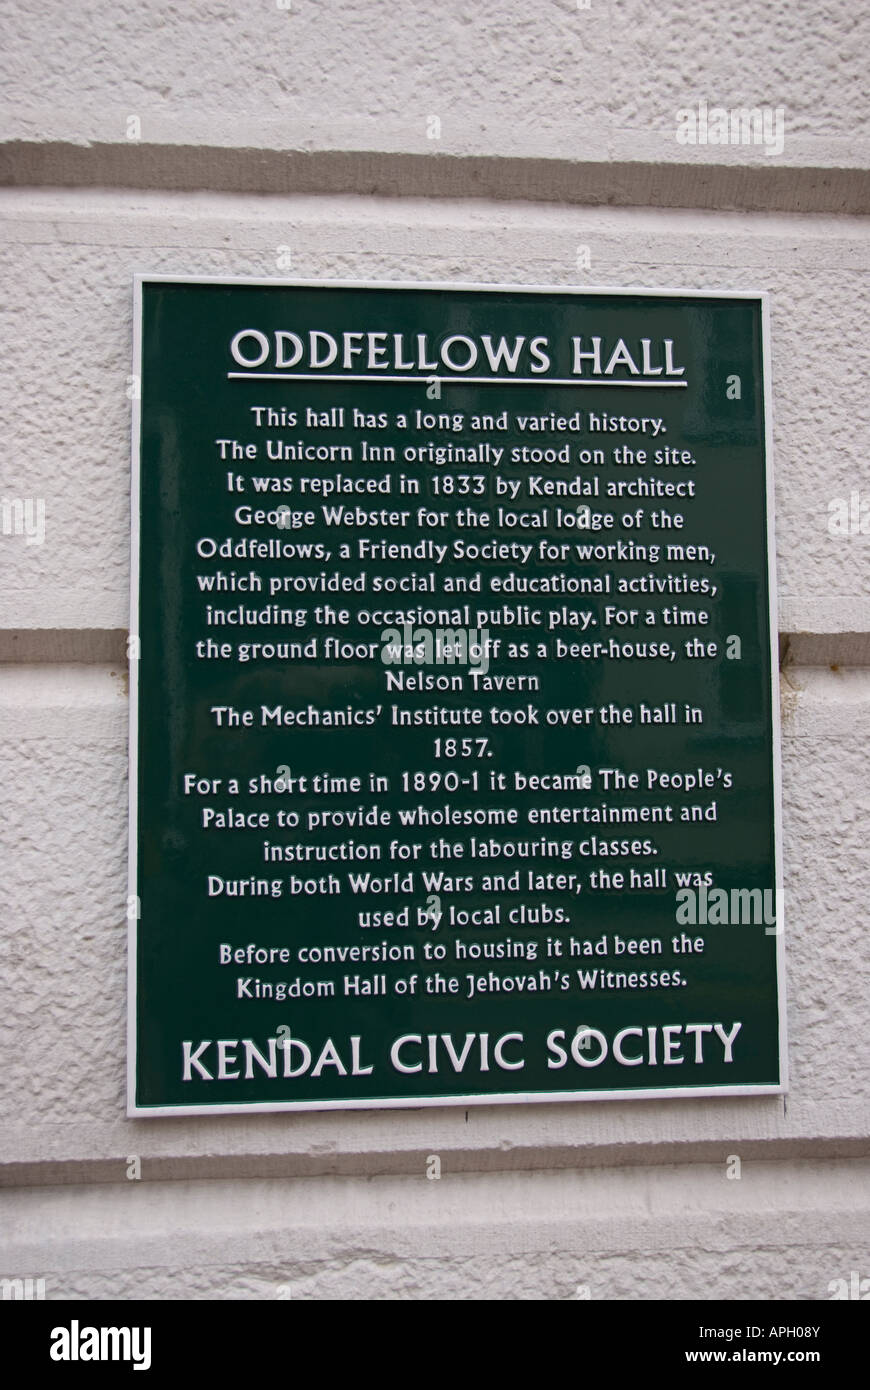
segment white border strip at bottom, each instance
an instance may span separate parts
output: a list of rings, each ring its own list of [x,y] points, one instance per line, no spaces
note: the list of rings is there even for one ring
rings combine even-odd
[[[545,1093],[541,1092],[404,1098],[381,1098],[321,1101],[239,1103],[235,1104],[208,1104],[128,1108],[128,1117],[152,1116],[157,1117],[200,1115],[204,1113],[222,1115],[229,1114],[378,1109],[413,1109],[454,1106],[468,1107],[489,1104],[495,1105],[570,1102],[602,1100],[656,1100],[676,1098],[761,1096],[785,1094],[785,1085],[770,1084],[700,1088],[692,1087]]]

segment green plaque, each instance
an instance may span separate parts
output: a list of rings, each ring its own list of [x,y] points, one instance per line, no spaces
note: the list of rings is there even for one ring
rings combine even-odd
[[[188,279],[147,275],[137,278],[131,650],[130,1114],[139,1115],[773,1093],[785,1089],[778,744],[767,320],[761,293]]]

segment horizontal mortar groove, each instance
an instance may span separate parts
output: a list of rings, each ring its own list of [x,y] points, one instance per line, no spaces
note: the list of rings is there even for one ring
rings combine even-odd
[[[424,1176],[430,1153],[438,1153],[444,1175],[471,1177],[497,1173],[530,1173],[558,1170],[586,1171],[608,1168],[723,1165],[735,1153],[745,1165],[787,1161],[860,1160],[870,1158],[870,1137],[736,1140],[694,1140],[683,1143],[619,1143],[578,1147],[567,1145],[539,1150],[527,1145],[463,1149],[433,1142],[428,1149],[319,1154],[291,1153],[200,1155],[180,1154],[141,1155],[141,1181],[162,1182],[262,1179],[375,1178],[411,1178]],[[130,1153],[113,1156],[0,1163],[0,1189],[93,1185],[127,1185]]]
[[[461,154],[339,149],[297,150],[170,144],[9,140],[0,147],[0,187],[87,187],[264,193],[357,193],[392,197],[485,198],[592,205],[722,209],[861,215],[870,212],[870,171],[854,167],[695,162],[513,157],[488,154]]]

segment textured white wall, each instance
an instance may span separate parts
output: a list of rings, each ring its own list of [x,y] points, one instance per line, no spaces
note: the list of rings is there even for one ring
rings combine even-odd
[[[621,201],[667,201],[679,178],[645,177],[639,165],[760,166],[765,176],[732,185],[756,189],[759,208],[802,195],[836,209],[850,205],[870,160],[870,119],[866,99],[866,59],[870,14],[847,0],[797,12],[791,0],[751,0],[734,10],[714,0],[654,7],[645,0],[591,0],[586,10],[572,0],[485,0],[475,6],[451,0],[436,6],[413,0],[293,0],[188,4],[181,0],[148,0],[121,8],[113,1],[5,0],[4,49],[0,63],[8,105],[4,128],[9,139],[32,144],[32,167],[51,167],[65,184],[126,159],[144,185],[172,164],[203,187],[215,186],[206,150],[244,151],[248,173],[228,157],[218,165],[259,188],[265,175],[279,183],[281,161],[304,179],[328,178],[329,155],[364,151],[372,160],[332,161],[337,178],[361,187],[368,176],[392,178],[379,154],[432,154],[428,118],[441,117],[440,159],[478,156],[477,172],[485,179],[516,175],[516,161],[563,161]],[[785,107],[788,137],[782,157],[774,163],[759,150],[689,148],[675,144],[676,111],[703,99],[712,105]],[[779,179],[780,168],[826,171],[822,179]],[[449,172],[413,167],[420,182],[432,189]],[[140,118],[142,151],[128,147],[127,119]],[[483,170],[482,161],[508,158],[507,174]],[[697,204],[709,197],[700,176],[693,181]],[[17,151],[16,175],[27,167],[28,152]],[[479,191],[465,177],[462,194]],[[629,196],[644,183],[648,197]]]
[[[713,3],[663,12],[638,3],[453,6],[310,3],[193,7],[151,1],[128,9],[102,4],[7,4],[8,101],[1,146],[2,495],[46,499],[45,544],[0,536],[0,708],[4,733],[2,919],[0,1275],[44,1275],[49,1297],[483,1297],[609,1298],[826,1298],[829,1280],[869,1271],[868,957],[867,754],[870,725],[870,538],[830,536],[827,503],[857,488],[870,499],[866,335],[870,241],[866,211],[867,111],[861,104],[861,15],[838,2],[808,31],[787,4],[742,6],[737,19]],[[125,1119],[126,701],[124,646],[128,601],[131,272],[278,275],[278,247],[290,245],[293,276],[766,289],[771,293],[780,627],[787,650],[782,682],[790,1097],[151,1120]],[[705,97],[712,103],[785,105],[788,135],[781,159],[754,149],[689,150],[673,141],[676,109]],[[437,159],[424,127],[431,113],[443,116]],[[128,114],[141,116],[142,141],[124,141]],[[426,1181],[427,1155],[441,1156],[442,1180]],[[742,1157],[741,1181],[726,1179],[727,1156]],[[141,1181],[125,1177],[131,1155],[142,1158]],[[577,270],[577,246],[589,246],[591,269]]]

